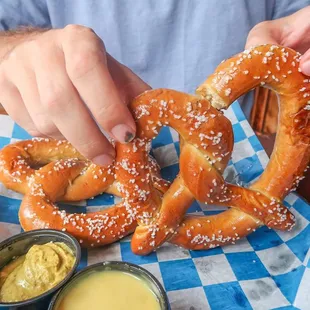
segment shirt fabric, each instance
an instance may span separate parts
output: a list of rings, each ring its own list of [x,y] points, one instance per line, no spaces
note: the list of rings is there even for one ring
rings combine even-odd
[[[275,19],[289,15],[310,4],[310,0],[0,0],[0,29],[4,30],[13,29],[19,26],[32,26],[62,28],[69,24],[78,24],[90,27],[102,38],[109,53],[120,62],[127,66],[154,88],[163,87],[193,93],[198,85],[206,79],[221,61],[243,50],[248,33],[253,26],[262,21]],[[244,112],[248,115],[251,106],[249,98],[247,103],[243,103]]]

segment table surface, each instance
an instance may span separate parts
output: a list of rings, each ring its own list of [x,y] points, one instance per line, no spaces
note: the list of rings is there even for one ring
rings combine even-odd
[[[310,250],[310,209],[306,202],[294,194],[290,194],[285,201],[286,206],[290,208],[297,218],[297,224],[291,232],[279,232],[262,227],[236,244],[205,251],[190,251],[166,244],[155,253],[145,257],[135,256],[130,249],[130,237],[124,239],[120,242],[99,249],[83,250],[80,269],[88,265],[107,260],[121,260],[138,264],[150,271],[156,276],[166,289],[172,310],[227,309],[310,309]],[[235,144],[232,158],[225,172],[226,181],[246,186],[260,175],[268,162],[268,158],[236,101],[225,114],[232,121]],[[154,140],[152,152],[162,168],[162,177],[172,180],[178,172],[179,141],[176,132],[169,128],[163,128],[159,136]],[[18,211],[22,196],[17,193],[7,190],[0,184],[0,241],[22,231],[18,219]],[[30,137],[6,115],[0,115],[0,146]],[[62,205],[60,207],[72,212],[90,212],[114,204],[114,196],[103,194],[87,201],[82,201],[74,206]],[[205,206],[195,202],[188,211],[200,214],[215,214],[225,209],[214,206]]]

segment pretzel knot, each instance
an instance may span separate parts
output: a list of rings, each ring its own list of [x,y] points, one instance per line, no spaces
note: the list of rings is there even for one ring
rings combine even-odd
[[[113,242],[134,231],[131,244],[134,254],[146,255],[167,241],[192,250],[211,248],[236,241],[262,225],[281,230],[291,229],[294,224],[294,215],[281,203],[287,193],[296,187],[309,161],[310,153],[310,130],[309,121],[310,99],[310,80],[298,70],[300,55],[290,49],[272,45],[263,45],[243,52],[222,63],[210,77],[197,90],[196,96],[165,89],[150,90],[133,99],[130,108],[137,122],[137,139],[126,145],[116,144],[117,157],[114,166],[103,169],[88,162],[66,142],[46,141],[21,142],[5,147],[0,154],[0,178],[9,188],[25,193],[19,213],[21,225],[26,230],[46,227],[66,230],[80,239],[83,244],[96,246]],[[259,85],[271,88],[278,94],[280,101],[280,114],[276,144],[269,163],[261,177],[247,189],[224,182],[222,174],[230,158],[233,146],[233,135],[231,123],[219,110],[227,107],[240,96]],[[150,143],[163,126],[171,126],[179,133],[181,145],[180,172],[170,187],[159,176],[157,167],[149,158]],[[54,203],[60,200],[76,200],[88,198],[106,190],[121,197],[122,203],[106,210],[85,214],[68,214],[58,209]],[[196,216],[185,214],[194,199],[205,203],[231,207],[227,211],[211,216]],[[35,166],[36,162],[44,166],[35,172],[28,165]]]

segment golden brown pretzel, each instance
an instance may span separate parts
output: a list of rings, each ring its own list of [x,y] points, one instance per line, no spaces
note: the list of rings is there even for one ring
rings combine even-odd
[[[135,196],[135,185],[139,184],[140,189],[143,185],[143,174],[148,174],[148,178],[151,180],[156,192],[161,193],[167,190],[169,183],[160,178],[159,168],[156,162],[149,156],[147,151],[136,152],[134,158],[138,162],[142,158],[145,162],[143,169],[139,166],[136,170],[140,177],[135,184],[130,182],[131,175],[123,171],[122,162],[127,160],[128,148],[137,149],[136,145],[139,141],[129,146],[118,145],[119,153],[115,166],[102,168],[87,161],[68,142],[49,139],[35,138],[31,140],[22,141],[6,146],[0,153],[0,180],[9,188],[25,194],[19,213],[20,222],[24,230],[29,230],[43,228],[52,228],[62,230],[66,230],[75,236],[85,246],[95,246],[111,243],[131,233],[137,225],[136,220],[140,213],[146,212],[154,206],[146,203],[132,214],[133,210],[128,207],[128,203],[121,188],[129,185],[131,194]],[[76,201],[92,197],[103,192],[107,192],[122,197],[123,201],[114,207],[101,211],[84,214],[68,214],[64,211],[60,211],[53,203],[57,201]],[[35,170],[35,166],[43,166],[40,170]]]
[[[274,45],[264,45],[244,52],[235,56],[219,65],[214,74],[209,77],[197,90],[198,94],[209,99],[216,108],[228,108],[231,103],[243,94],[259,85],[270,88],[278,94],[280,111],[277,136],[273,153],[265,172],[252,188],[266,193],[270,196],[282,199],[299,181],[309,161],[310,153],[309,145],[310,133],[310,78],[302,74],[299,68],[300,54],[290,49]]]
[[[184,167],[180,158],[180,167],[181,175],[186,174],[183,178],[187,186],[199,201],[207,197],[207,202],[232,206],[233,208],[218,215],[207,217],[187,216],[172,235],[171,242],[189,249],[205,249],[210,248],[237,240],[264,223],[268,226],[283,229],[291,228],[293,223],[293,217],[281,203],[284,196],[297,185],[309,163],[310,153],[310,79],[301,73],[299,67],[300,54],[290,49],[272,45],[264,45],[243,52],[222,63],[216,70],[197,90],[197,94],[209,100],[213,106],[219,109],[226,108],[235,100],[243,94],[259,85],[270,87],[278,94],[280,101],[280,108],[279,127],[275,147],[269,163],[265,171],[258,181],[251,185],[250,190],[241,189],[231,185],[224,186],[226,196],[213,194],[220,183],[216,180],[216,185],[211,192],[205,182],[206,176],[201,179],[198,170],[203,166],[203,159],[197,155],[197,150],[192,149],[184,160]],[[150,250],[150,238],[147,230],[156,231],[152,236],[156,236],[157,229],[162,230],[161,219],[166,216],[164,212],[152,223],[152,227],[137,227],[135,234],[138,247],[133,243],[134,251],[144,254]],[[184,215],[183,209],[175,216]]]
[[[45,138],[34,138],[30,140],[20,141],[16,143],[8,145],[1,150],[0,155],[0,181],[4,183],[7,188],[24,194],[28,192],[29,188],[29,182],[38,168],[59,160],[72,159],[87,161],[69,142]],[[77,201],[89,198],[104,192],[118,195],[119,193],[115,186],[115,167],[112,165],[106,168],[97,166],[88,161],[79,178],[75,178],[73,183],[66,189],[66,194],[62,197],[62,201]],[[148,165],[155,187],[160,191],[165,192],[170,183],[160,178],[159,166],[153,158],[149,155],[148,160]]]
[[[115,168],[118,192],[123,197],[123,204],[117,207],[125,207],[127,213],[139,224],[132,238],[132,250],[138,254],[147,254],[166,241],[191,249],[205,249],[233,242],[248,234],[259,226],[265,224],[270,227],[284,230],[291,228],[294,222],[294,217],[281,203],[284,196],[300,178],[309,160],[309,105],[307,105],[309,92],[309,80],[298,71],[298,55],[292,50],[266,45],[240,54],[220,65],[218,70],[196,91],[202,96],[193,96],[170,90],[159,89],[146,92],[135,99],[130,106],[137,123],[137,137],[132,143],[125,145],[116,144],[117,157]],[[222,174],[230,157],[233,144],[231,123],[215,107],[226,107],[238,97],[261,82],[261,77],[266,85],[275,89],[282,99],[280,125],[275,151],[265,173],[249,190],[225,183]],[[68,228],[75,235],[88,244],[100,245],[112,242],[135,229],[128,221],[112,221],[110,226],[104,223],[106,214],[100,214],[100,219],[91,217],[87,233],[71,226],[77,223],[75,215],[61,215],[52,203],[70,195],[68,190],[80,178],[80,174],[85,168],[85,159],[51,163],[38,171],[31,180],[31,191],[27,190],[20,211],[20,218],[22,225],[26,230],[43,227],[62,229],[73,219]],[[148,164],[148,146],[163,125],[169,125],[178,131],[181,137],[180,173],[169,189],[164,195],[156,189],[156,181],[150,175]],[[229,210],[214,216],[185,216],[186,211],[195,198],[203,202],[232,206]],[[120,225],[126,225],[126,232],[118,230],[116,235],[115,230],[120,229]],[[273,174],[276,170],[280,173],[281,181]],[[0,166],[7,166],[8,157]],[[93,223],[94,218],[99,224],[94,228]],[[292,157],[297,165],[292,167]],[[283,76],[283,80],[278,76],[277,71]],[[59,170],[59,165],[65,169]]]
[[[126,145],[116,144],[116,150],[117,154],[115,166],[115,178],[117,182],[116,186],[119,193],[122,197],[128,214],[132,214],[135,221],[142,225],[147,225],[158,213],[159,209],[167,208],[172,210],[173,204],[186,210],[193,199],[193,195],[189,191],[175,195],[171,201],[171,195],[183,188],[183,184],[177,181],[174,182],[172,188],[163,196],[157,189],[159,180],[154,180],[151,175],[147,164],[148,158],[149,146],[152,138],[156,137],[160,128],[165,125],[171,125],[184,137],[196,145],[200,140],[199,133],[204,132],[210,135],[211,142],[205,154],[222,171],[228,162],[233,144],[231,124],[222,114],[210,106],[209,102],[196,97],[170,90],[155,90],[145,93],[132,102],[131,107],[137,121],[137,137],[133,142]],[[112,229],[113,233],[108,239],[106,229],[110,226],[98,227],[95,235],[89,233],[89,228],[82,231],[71,225],[71,221],[77,223],[76,217],[81,215],[68,215],[61,212],[53,205],[54,202],[68,197],[68,189],[74,188],[76,181],[83,177],[79,175],[82,168],[77,168],[70,160],[69,165],[60,164],[66,168],[54,173],[54,165],[58,167],[59,162],[48,164],[35,173],[33,181],[23,200],[19,214],[21,225],[26,230],[46,227],[60,229],[65,229],[83,241],[83,245],[91,244],[95,246],[105,244],[125,235],[122,230],[118,236],[113,232],[122,224],[117,223]],[[225,133],[221,137],[215,134],[212,129],[218,122],[217,128]],[[186,122],[179,116],[188,114]],[[132,229],[130,225],[126,225],[128,234]],[[210,116],[210,122],[204,121]],[[104,241],[100,236],[101,232],[104,236]],[[84,216],[91,218],[92,214]],[[146,100],[149,105],[144,105]],[[160,118],[156,121],[156,115]],[[8,150],[13,148],[9,145]],[[74,175],[70,174],[73,169]],[[100,213],[101,217],[106,215]],[[78,223],[78,228],[82,227]]]

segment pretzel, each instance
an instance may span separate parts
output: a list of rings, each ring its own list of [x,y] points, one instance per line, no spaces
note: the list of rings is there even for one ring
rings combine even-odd
[[[209,132],[198,129],[201,135],[201,141],[196,145],[181,133],[182,139],[182,150],[180,156],[180,175],[178,181],[184,187],[175,190],[171,195],[171,201],[175,194],[194,196],[198,201],[232,207],[232,208],[215,216],[185,216],[186,208],[179,206],[162,208],[150,225],[140,225],[136,228],[132,241],[132,251],[137,254],[147,254],[166,241],[193,250],[212,248],[229,243],[234,243],[260,226],[264,224],[271,228],[283,230],[291,229],[294,224],[294,217],[281,202],[290,190],[294,190],[300,181],[309,161],[310,155],[310,127],[309,123],[310,97],[310,79],[301,73],[299,68],[300,54],[290,49],[273,45],[263,45],[245,51],[221,63],[216,70],[197,90],[197,95],[208,100],[216,109],[226,109],[239,97],[257,86],[269,87],[275,91],[279,97],[280,107],[279,127],[274,150],[269,163],[261,177],[247,189],[241,188],[224,182],[216,162],[211,164],[203,158],[210,155],[209,145],[205,145]],[[228,133],[223,131],[216,125],[213,130],[215,135],[222,133],[224,137]],[[220,150],[219,154],[225,154],[225,150]],[[174,185],[173,183],[166,196],[170,192]]]
[[[0,153],[0,180],[9,188],[21,193],[26,194],[21,205],[19,215],[21,226],[26,230],[45,228],[52,228],[70,232],[77,238],[83,246],[97,246],[114,242],[133,232],[137,224],[136,219],[141,212],[145,212],[153,205],[147,205],[137,210],[135,214],[128,206],[126,199],[114,207],[101,211],[84,214],[67,214],[64,210],[60,211],[52,202],[59,201],[77,201],[93,197],[103,192],[110,193],[120,197],[124,196],[121,189],[123,186],[132,187],[131,192],[135,194],[135,184],[131,183],[122,167],[123,162],[127,160],[127,154],[126,146],[119,145],[119,155],[115,165],[104,168],[95,165],[86,160],[68,141],[60,141],[44,138],[35,138],[31,140],[22,141],[6,146]],[[158,165],[148,154],[148,150],[137,152],[135,157],[138,163],[141,156],[146,162],[145,167],[141,173],[148,174],[156,192],[161,193],[165,192],[169,186],[168,182],[160,178]],[[142,187],[143,177],[136,181]],[[137,149],[138,140],[130,147]],[[136,167],[137,173],[140,173],[140,167]],[[38,170],[34,169],[39,166],[44,166]]]
[[[80,177],[74,180],[74,184],[70,184],[61,200],[64,201],[78,201],[90,198],[104,192],[112,194],[120,195],[115,185],[115,167],[111,165],[105,168],[92,164],[83,156],[67,141],[48,138],[34,138],[30,140],[20,141],[16,143],[8,145],[1,150],[0,155],[0,180],[7,188],[23,194],[27,193],[30,185],[30,181],[38,168],[59,160],[74,159],[88,162]],[[169,186],[169,182],[163,180],[160,176],[160,169],[153,157],[148,156],[148,167],[156,189],[164,193]]]
[[[25,193],[19,213],[21,225],[26,230],[46,227],[66,230],[80,239],[84,245],[103,245],[117,240],[133,231],[137,225],[131,244],[133,252],[140,255],[148,254],[167,241],[189,249],[206,249],[234,242],[262,225],[281,230],[289,230],[294,224],[294,215],[281,203],[284,197],[298,182],[309,161],[309,103],[310,84],[308,79],[298,71],[299,55],[292,50],[276,46],[264,45],[241,53],[220,65],[212,76],[198,88],[196,96],[165,89],[159,89],[146,92],[134,99],[129,106],[137,122],[137,135],[133,142],[125,145],[116,143],[116,159],[112,180],[102,186],[98,186],[97,193],[108,190],[117,191],[123,200],[119,205],[105,211],[86,215],[68,214],[58,210],[54,203],[60,200],[74,198],[70,192],[84,175],[97,176],[97,173],[85,172],[96,168],[82,158],[70,159],[54,150],[54,158],[59,161],[49,163],[36,172],[32,171],[27,186],[20,184],[8,185]],[[222,174],[230,158],[233,146],[233,136],[231,123],[218,109],[226,108],[241,95],[261,83],[272,88],[279,94],[281,111],[277,139],[273,155],[263,175],[247,189],[226,183]],[[162,179],[151,177],[148,155],[151,140],[156,137],[161,127],[167,125],[172,127],[179,133],[181,142],[180,173],[169,188]],[[229,206],[231,209],[214,216],[200,216],[186,215],[186,211],[195,199],[207,203]],[[2,157],[2,150],[0,164],[0,178],[4,183],[4,174],[12,179],[9,161],[11,157]],[[85,186],[80,186],[76,198],[97,192],[89,189],[89,184],[81,181]],[[86,187],[85,194],[79,192]],[[162,182],[162,186],[155,185]]]

